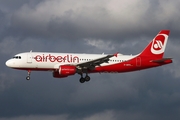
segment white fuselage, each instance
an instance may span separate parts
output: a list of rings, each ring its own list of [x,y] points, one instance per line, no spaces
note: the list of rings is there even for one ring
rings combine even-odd
[[[27,52],[25,53],[21,53],[16,55],[11,59],[6,62],[6,65],[13,68],[21,68],[19,69],[33,68],[34,70],[38,69],[37,70],[41,69],[42,70],[50,70],[59,69],[59,66],[62,65],[75,65],[79,63],[82,63],[96,59],[106,56],[105,54],[84,54],[66,53],[53,53],[35,52]],[[108,63],[104,63],[100,65],[103,66],[119,63],[122,62],[127,61],[137,56],[127,55],[117,54],[117,57],[115,56],[109,59]]]

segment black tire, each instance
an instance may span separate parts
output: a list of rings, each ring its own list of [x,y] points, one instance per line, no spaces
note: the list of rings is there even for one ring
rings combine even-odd
[[[85,80],[82,76],[79,81],[81,82],[79,83],[84,83],[85,81]]]
[[[26,80],[30,80],[30,76],[28,76],[27,75]]]
[[[85,76],[85,78],[84,78],[86,82],[90,81],[90,77],[89,76]]]

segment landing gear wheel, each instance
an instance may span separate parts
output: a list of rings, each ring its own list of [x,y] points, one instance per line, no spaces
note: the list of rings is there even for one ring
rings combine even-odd
[[[84,79],[85,79],[86,82],[90,81],[90,78],[87,74]]]
[[[26,80],[30,80],[30,76],[28,76],[27,75]]]
[[[28,74],[26,78],[26,80],[30,80],[30,75],[31,71],[29,70],[28,69]]]
[[[79,81],[81,82],[79,83],[84,83],[85,81],[85,80],[82,76]]]

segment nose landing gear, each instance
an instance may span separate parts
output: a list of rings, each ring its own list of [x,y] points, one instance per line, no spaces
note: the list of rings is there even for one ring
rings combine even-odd
[[[31,71],[29,70],[28,69],[28,74],[26,78],[26,80],[30,80],[30,75]]]

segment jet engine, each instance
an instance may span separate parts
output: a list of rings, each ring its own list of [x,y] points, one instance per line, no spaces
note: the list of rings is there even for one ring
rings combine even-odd
[[[54,71],[53,73],[53,77],[58,78],[62,78],[67,77],[71,75],[74,75],[75,74],[77,70],[76,71],[76,66],[68,65],[62,65],[59,67],[59,71]]]

